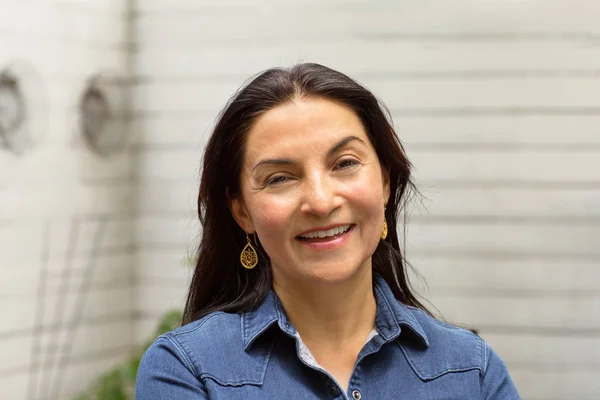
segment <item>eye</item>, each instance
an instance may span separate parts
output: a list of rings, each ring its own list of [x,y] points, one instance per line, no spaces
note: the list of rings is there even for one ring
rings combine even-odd
[[[270,177],[266,182],[265,184],[268,185],[275,185],[280,184],[288,180],[288,178],[284,175],[277,175]]]
[[[360,163],[356,160],[352,158],[342,159],[336,166],[335,169],[346,169],[354,166]]]

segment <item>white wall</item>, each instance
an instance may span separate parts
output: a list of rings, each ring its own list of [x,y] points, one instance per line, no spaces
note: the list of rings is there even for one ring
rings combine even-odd
[[[0,4],[0,70],[8,66],[23,74],[21,83],[27,88],[31,120],[30,131],[36,139],[34,148],[20,156],[0,148],[0,355],[0,399],[68,398],[88,384],[91,378],[122,358],[131,347],[133,302],[132,279],[133,252],[131,230],[132,223],[131,157],[127,152],[105,159],[96,156],[84,146],[78,128],[77,103],[88,78],[97,73],[118,77],[127,77],[126,2],[119,0],[76,1],[58,0],[2,0]]]
[[[161,310],[182,305],[189,273],[181,262],[192,247],[199,229],[193,217],[201,152],[215,116],[230,95],[247,77],[273,65],[289,65],[300,60],[321,62],[352,75],[369,86],[391,108],[399,132],[416,167],[416,180],[426,198],[427,211],[415,211],[408,231],[409,257],[429,282],[431,300],[449,320],[475,325],[506,361],[524,399],[593,399],[600,393],[599,373],[600,341],[600,273],[596,267],[600,258],[600,57],[598,52],[600,7],[595,1],[365,1],[274,1],[139,0],[137,13],[136,92],[139,173],[137,235],[139,282],[137,300],[140,318],[136,335],[143,338]]]

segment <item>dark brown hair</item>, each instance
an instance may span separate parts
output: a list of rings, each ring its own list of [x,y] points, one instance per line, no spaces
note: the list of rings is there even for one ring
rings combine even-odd
[[[419,301],[411,287],[407,274],[408,264],[403,256],[396,227],[409,195],[415,191],[411,178],[411,165],[392,126],[389,114],[370,91],[342,73],[318,64],[304,63],[288,69],[274,68],[263,72],[235,94],[221,113],[205,150],[198,201],[198,213],[203,229],[197,255],[197,260],[183,316],[183,325],[215,311],[238,313],[251,311],[263,302],[271,287],[272,279],[268,254],[260,253],[258,266],[250,271],[240,266],[239,255],[246,242],[244,231],[237,225],[228,207],[227,190],[232,197],[240,194],[240,177],[247,134],[258,117],[273,108],[296,98],[309,97],[326,98],[346,105],[358,115],[382,165],[390,174],[390,195],[385,214],[390,229],[386,240],[381,240],[372,257],[373,272],[382,276],[388,283],[397,299],[403,303],[429,312]]]

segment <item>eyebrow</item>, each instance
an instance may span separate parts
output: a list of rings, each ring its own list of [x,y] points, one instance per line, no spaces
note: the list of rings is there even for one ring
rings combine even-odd
[[[363,140],[355,136],[347,136],[338,142],[328,150],[327,155],[328,157],[332,155],[348,144],[350,142],[356,140],[366,145]],[[262,165],[288,165],[294,162],[292,159],[286,158],[276,158],[272,159],[265,159],[260,161],[253,167],[253,171]]]

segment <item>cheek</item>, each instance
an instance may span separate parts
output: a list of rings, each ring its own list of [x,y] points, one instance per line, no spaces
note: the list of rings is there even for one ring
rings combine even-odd
[[[380,179],[378,179],[371,173],[370,176],[365,176],[365,179],[357,181],[347,188],[347,196],[358,208],[365,216],[382,216],[384,212],[384,199],[383,186]]]
[[[258,198],[252,205],[251,213],[254,225],[259,234],[262,234],[265,239],[271,241],[284,237],[281,234],[284,229],[289,225],[289,213],[285,205],[271,199],[263,198]]]
[[[254,223],[262,248],[271,260],[278,260],[282,262],[280,258],[283,249],[287,247],[287,239],[289,236],[287,233],[290,223],[289,213],[282,209],[277,207],[272,204],[268,204],[258,208],[253,217]]]
[[[274,210],[269,211],[271,212],[265,213],[260,213],[256,215],[255,221],[255,226],[258,232],[263,232],[268,234],[274,232],[279,232],[283,229],[286,224],[286,219]]]

